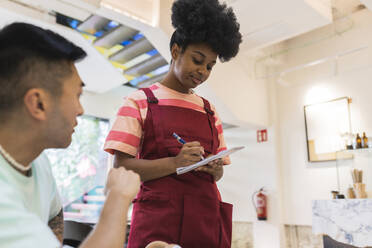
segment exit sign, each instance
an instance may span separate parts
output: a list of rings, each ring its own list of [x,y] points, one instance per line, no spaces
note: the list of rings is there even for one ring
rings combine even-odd
[[[268,140],[267,129],[262,129],[264,130],[257,130],[257,141],[258,143],[265,142]]]

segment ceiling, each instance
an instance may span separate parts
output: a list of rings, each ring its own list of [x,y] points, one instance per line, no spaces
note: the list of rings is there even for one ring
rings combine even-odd
[[[228,2],[234,9],[241,26],[241,31],[244,39],[243,48],[248,50],[257,49],[270,45],[309,31],[316,28],[326,25],[332,22],[331,13],[331,8],[324,4],[312,5],[306,1],[292,0],[283,0],[279,1],[275,0],[233,0]]]
[[[361,3],[365,5],[368,9],[372,10],[372,0],[360,0]]]
[[[244,40],[242,47],[247,50],[258,49],[273,44],[323,26],[331,23],[334,19],[344,15],[360,4],[360,0],[256,0],[221,0],[233,7],[241,26],[241,30],[243,34]],[[160,4],[165,5],[161,0],[82,0],[78,1],[68,0],[60,0],[58,1],[77,5],[76,2],[84,2],[97,7],[103,7],[111,9],[139,20],[150,25],[156,26],[159,15],[169,15],[169,13],[158,13]],[[165,1],[171,9],[172,1]],[[363,2],[372,2],[372,0],[363,0]]]
[[[95,70],[81,70],[81,75],[84,81],[90,82],[87,85],[87,90],[95,92],[104,92],[117,87],[121,85],[125,85],[136,88],[145,87],[163,78],[168,70],[168,63],[166,60],[140,30],[119,22],[93,13],[99,1],[84,1],[58,0],[53,1],[37,0],[32,2],[20,0],[6,2],[20,5],[24,8],[29,8],[46,14],[49,19],[55,19],[52,22],[64,25],[76,31],[92,46],[89,47],[83,46],[88,53],[87,60],[91,60],[94,56],[96,62],[89,65]],[[145,0],[140,4],[135,5],[140,9],[144,5],[152,3],[152,0]],[[101,62],[96,58],[102,56],[110,63]],[[115,1],[105,0],[105,4],[115,4]],[[92,48],[99,52],[99,54],[90,54]],[[113,69],[107,70],[107,64],[117,71],[113,74]],[[78,64],[78,67],[84,67],[85,61]],[[117,74],[121,74],[122,78],[118,80]],[[130,13],[126,12],[126,15],[133,15],[134,11]],[[67,37],[74,39],[70,33]],[[59,33],[62,31],[51,28]],[[93,8],[85,5],[92,4]],[[113,81],[116,83],[111,83],[107,81]]]
[[[63,15],[57,14],[63,20],[65,25],[70,27],[76,30],[96,48],[124,77],[126,82],[125,85],[137,88],[146,87],[153,83],[161,80],[165,75],[168,70],[169,66],[166,60],[157,50],[146,37],[145,35],[138,30],[101,16],[95,14],[82,21],[67,17]]]
[[[156,23],[157,17],[161,16],[166,22],[170,22],[170,11],[172,0],[43,0],[11,0],[2,2],[10,2],[24,5],[47,13],[56,12],[71,19],[66,24],[77,31],[122,74],[121,85],[125,84],[135,87],[143,87],[161,79],[166,74],[169,58],[167,45],[169,37],[159,39],[158,33],[169,33],[161,22]],[[241,47],[243,54],[253,54],[261,51],[261,49],[331,23],[335,20],[346,17],[365,6],[372,8],[372,0],[234,0],[224,0],[228,6],[233,8],[241,25],[241,31],[243,35],[243,43]],[[100,87],[95,87],[99,92],[111,90],[108,83],[105,90]],[[157,26],[151,32],[147,32],[149,27]],[[161,49],[159,44],[163,44]]]
[[[161,79],[165,72],[169,59],[169,50],[168,46],[170,31],[169,27],[165,27],[165,23],[169,25],[172,0],[32,0],[9,0],[0,2],[0,7],[6,2],[19,3],[45,13],[58,12],[78,22],[71,34],[64,30],[60,31],[88,51],[88,58],[79,66],[85,69],[87,75],[82,75],[84,80],[88,82],[89,91],[100,93],[110,91],[120,92],[128,83],[135,87],[143,87]],[[243,43],[240,50],[243,56],[231,62],[228,68],[231,72],[241,76],[243,81],[246,74],[239,70],[247,70],[243,62],[252,58],[247,55],[263,53],[266,57],[265,49],[275,46],[279,46],[284,41],[302,34],[329,24],[338,19],[346,17],[365,6],[372,9],[372,0],[228,0],[224,1],[233,8],[241,25],[243,37]],[[232,123],[245,115],[233,112],[234,98],[230,98],[217,90],[218,86],[215,82],[213,87],[208,85],[205,91],[217,96],[211,99],[220,99],[221,105],[226,106],[226,113],[234,113],[234,118],[227,119]],[[239,93],[232,90],[230,95]],[[228,114],[223,114],[224,120]],[[218,106],[219,101],[215,100]]]
[[[357,10],[363,4],[372,8],[372,0],[267,0],[220,0],[225,2],[233,8],[241,25],[244,40],[242,48],[246,50],[258,49],[293,37],[331,23],[335,19],[341,18]],[[150,25],[156,26],[159,16],[169,15],[169,13],[162,13],[159,6],[165,2],[171,8],[172,1],[156,0],[50,0],[36,0],[32,1],[26,0],[12,0],[18,2],[22,2],[44,8],[50,9],[57,8],[60,13],[76,18],[80,20],[84,20],[98,9],[106,8],[130,17],[134,19]],[[67,8],[68,5],[76,8]]]

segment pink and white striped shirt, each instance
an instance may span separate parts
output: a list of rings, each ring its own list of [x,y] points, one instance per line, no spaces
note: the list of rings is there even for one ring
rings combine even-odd
[[[141,141],[143,137],[143,130],[148,108],[146,94],[141,90],[139,90],[126,97],[123,105],[119,110],[113,125],[106,139],[104,150],[114,155],[115,150],[137,157],[140,150]],[[183,94],[164,86],[159,83],[155,83],[150,88],[155,96],[159,100],[158,104],[163,105],[174,106],[196,110],[205,113],[204,106],[202,98],[194,93],[192,94]],[[218,115],[215,110],[215,108],[211,103],[211,108],[215,113],[215,125],[218,131],[219,145],[217,152],[219,152],[226,149],[225,141],[223,136],[222,123]],[[230,160],[228,156],[224,160],[224,164],[230,164]]]

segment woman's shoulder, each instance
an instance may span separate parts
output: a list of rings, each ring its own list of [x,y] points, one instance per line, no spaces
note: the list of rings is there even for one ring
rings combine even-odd
[[[158,83],[156,83],[148,87],[144,88],[138,89],[128,95],[126,98],[136,100],[142,100],[147,98],[144,89],[148,89],[151,90],[156,96],[156,91],[160,90],[159,89]]]
[[[140,89],[133,91],[133,92],[123,98],[126,100],[136,101],[146,99],[146,96],[143,90],[141,89]]]
[[[203,100],[203,99],[209,103],[211,110],[215,112],[216,110],[216,108],[214,104],[213,105],[213,100],[211,101],[208,99],[202,96],[201,96],[194,92],[193,94],[197,97],[201,99],[202,102]]]

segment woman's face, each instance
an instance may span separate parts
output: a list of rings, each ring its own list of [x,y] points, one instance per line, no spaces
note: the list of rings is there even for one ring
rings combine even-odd
[[[186,90],[196,87],[201,84],[208,79],[213,67],[216,63],[217,55],[209,46],[203,43],[198,44],[192,44],[188,45],[186,49],[182,53],[182,49],[176,45],[173,46],[172,52],[172,56],[174,65],[173,70],[176,77],[180,83],[180,86]]]

